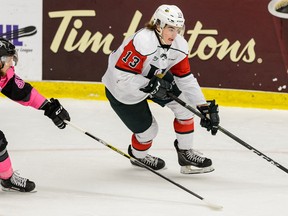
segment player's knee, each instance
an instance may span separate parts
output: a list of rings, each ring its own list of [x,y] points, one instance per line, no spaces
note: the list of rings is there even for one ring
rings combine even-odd
[[[141,143],[143,143],[153,140],[156,136],[158,132],[158,124],[154,117],[153,117],[151,126],[148,129],[141,133],[135,133],[135,136],[137,140]]]

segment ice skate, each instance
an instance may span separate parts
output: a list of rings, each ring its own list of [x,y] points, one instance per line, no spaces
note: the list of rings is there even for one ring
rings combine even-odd
[[[193,149],[185,150],[180,150],[178,147],[178,142],[179,141],[175,140],[174,145],[176,149],[178,156],[178,161],[181,168],[180,172],[184,174],[195,174],[206,173],[214,171],[214,169],[212,166],[212,160],[205,157],[203,157],[196,153]]]
[[[21,177],[18,173],[14,172],[12,176],[8,179],[5,180],[1,180],[1,184],[3,192],[4,191],[11,191],[28,192],[32,192],[35,188],[35,183],[31,181],[28,179]]]
[[[132,154],[132,150],[131,145],[129,145],[128,150],[128,154],[132,157],[136,159],[147,166],[154,170],[159,170],[165,167],[165,161],[157,157],[147,154],[145,158],[137,158]],[[135,165],[136,166],[140,166],[141,168],[141,165],[134,161],[130,160],[131,164]]]

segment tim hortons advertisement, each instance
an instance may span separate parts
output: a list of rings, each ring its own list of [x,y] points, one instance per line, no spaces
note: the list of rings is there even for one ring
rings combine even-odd
[[[268,10],[269,0],[245,0],[241,1],[231,0],[213,0],[191,1],[177,0],[177,5],[184,13],[186,27],[184,36],[189,45],[189,58],[192,72],[202,87],[254,90],[278,92],[288,92],[288,87],[287,63],[288,59],[287,50],[288,25],[287,20],[272,15]],[[175,4],[175,1],[146,1],[143,5],[143,1],[121,0],[108,0],[104,1],[96,0],[76,0],[72,1],[64,0],[44,0],[43,23],[43,80],[92,81],[100,82],[107,66],[108,55],[114,50],[128,37],[143,27],[146,22],[150,20],[157,7],[162,4]]]

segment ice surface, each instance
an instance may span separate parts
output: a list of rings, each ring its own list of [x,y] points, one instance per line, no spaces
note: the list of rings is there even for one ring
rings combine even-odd
[[[145,215],[166,216],[179,215],[216,216],[256,216],[287,215],[288,193],[288,174],[220,132],[214,137],[199,126],[199,120],[196,116],[195,147],[213,160],[215,171],[209,174],[193,175],[185,175],[181,174],[173,144],[175,137],[173,130],[173,115],[169,109],[160,107],[155,104],[150,104],[152,111],[159,125],[159,133],[150,152],[164,159],[168,168],[159,172],[170,179],[178,183],[209,201],[225,207],[220,211],[211,209],[201,200],[147,170],[133,167],[128,159],[71,127],[60,130],[40,111],[21,106],[5,98],[0,98],[1,128],[9,142],[8,148],[15,170],[37,183],[37,193],[9,193],[0,191],[0,216],[120,216]],[[220,107],[221,126],[282,165],[288,169],[288,111],[280,110],[269,110],[225,107]],[[59,100],[69,112],[72,118],[71,122],[122,151],[126,153],[131,135],[128,130],[114,113],[106,101],[92,101],[65,99]]]

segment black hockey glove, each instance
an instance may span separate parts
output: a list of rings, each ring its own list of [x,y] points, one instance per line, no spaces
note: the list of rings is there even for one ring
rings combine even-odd
[[[156,76],[153,76],[146,87],[139,89],[142,91],[146,93],[150,93],[150,95],[151,97],[163,100],[165,100],[169,99],[169,96],[167,94],[168,91],[172,91],[172,84],[167,81]]]
[[[207,101],[208,105],[201,106],[197,106],[197,108],[205,118],[202,118],[200,122],[200,125],[205,128],[209,131],[211,130],[211,134],[215,136],[218,130],[218,126],[220,122],[220,119],[218,113],[219,112],[217,103],[216,105],[214,100],[211,101]]]
[[[66,126],[66,122],[65,124],[64,120],[70,121],[70,117],[69,114],[63,107],[57,99],[51,98],[49,103],[48,101],[41,109],[45,110],[44,115],[50,118],[59,129],[64,129]]]

